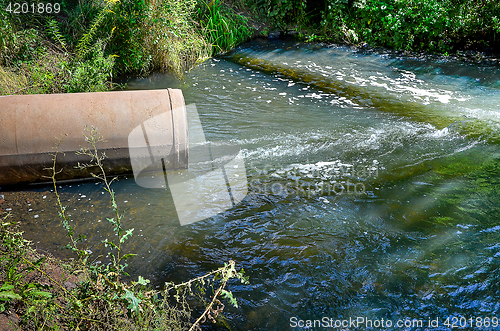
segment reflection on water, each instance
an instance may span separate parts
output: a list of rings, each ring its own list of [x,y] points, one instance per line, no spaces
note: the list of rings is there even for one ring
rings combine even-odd
[[[500,311],[500,207],[500,147],[457,130],[457,118],[469,116],[492,128],[498,123],[500,96],[496,84],[500,76],[497,69],[486,70],[466,64],[399,58],[385,54],[366,54],[343,48],[303,45],[278,41],[251,44],[236,52],[250,58],[319,75],[327,82],[335,82],[339,93],[280,73],[270,74],[224,59],[213,59],[194,69],[181,81],[160,74],[130,82],[130,89],[144,89],[174,87],[182,88],[187,103],[196,103],[207,140],[231,141],[243,147],[250,194],[235,208],[201,222],[180,227],[169,190],[140,188],[129,178],[122,178],[114,184],[118,203],[126,215],[125,226],[135,228],[133,237],[125,249],[139,254],[128,267],[132,277],[145,274],[159,284],[167,280],[177,281],[205,273],[232,258],[250,277],[250,285],[233,284],[232,289],[240,303],[241,309],[226,308],[234,330],[280,330],[289,328],[291,317],[307,319],[362,317],[376,319],[440,319],[439,331],[449,329],[442,323],[449,317],[494,317]],[[111,230],[105,218],[111,216],[108,199],[96,183],[77,183],[59,188],[71,218],[86,235],[89,246],[96,256],[104,252],[100,242]],[[58,224],[54,198],[48,187],[10,194],[36,200],[29,206],[24,202],[16,211],[29,237],[50,248],[66,242]],[[369,102],[370,98],[405,105],[422,112],[417,118],[397,112],[383,112]],[[357,100],[343,93],[350,85],[363,96]],[[445,126],[436,125],[433,118],[448,118]],[[194,186],[189,195],[195,199],[197,192]]]

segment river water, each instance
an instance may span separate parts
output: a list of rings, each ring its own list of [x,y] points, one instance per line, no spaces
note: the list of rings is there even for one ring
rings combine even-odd
[[[300,320],[364,318],[379,321],[423,321],[407,330],[428,330],[429,320],[440,322],[432,330],[448,330],[445,320],[472,323],[500,315],[500,152],[497,135],[500,118],[500,70],[493,66],[426,57],[403,57],[385,52],[362,52],[348,48],[281,41],[254,41],[225,56],[204,62],[180,80],[161,74],[128,82],[131,89],[181,88],[187,104],[195,103],[207,140],[232,142],[241,146],[247,172],[248,196],[234,208],[198,223],[180,226],[169,190],[138,187],[132,178],[121,178],[112,185],[126,217],[124,226],[136,228],[125,249],[138,254],[128,269],[132,276],[143,275],[160,284],[165,281],[179,281],[205,273],[232,259],[250,276],[250,285],[230,284],[241,308],[225,308],[233,330],[284,330]],[[76,227],[87,235],[87,243],[96,256],[103,252],[99,242],[111,233],[105,217],[111,217],[108,199],[98,183],[75,183],[58,188]],[[67,241],[59,225],[53,194],[48,186],[15,193],[37,195],[16,213],[30,239],[53,250]],[[371,329],[363,324],[345,329]],[[381,330],[405,329],[386,325]],[[197,191],[188,192],[195,200]],[[491,325],[483,330],[497,329]]]

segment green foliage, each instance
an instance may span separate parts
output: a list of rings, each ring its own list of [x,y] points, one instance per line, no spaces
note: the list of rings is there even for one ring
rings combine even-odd
[[[238,307],[237,302],[232,293],[226,290],[227,282],[234,277],[244,284],[249,284],[248,277],[244,277],[244,270],[237,271],[235,267],[235,262],[231,260],[222,267],[205,275],[190,280],[181,284],[165,283],[166,288],[164,292],[168,296],[173,290],[177,303],[182,303],[188,295],[194,295],[202,302],[204,302],[206,307],[204,311],[191,327],[189,330],[195,330],[197,326],[207,319],[215,323],[217,318],[224,308],[224,304],[219,299],[219,297],[227,299],[234,307]],[[211,301],[207,302],[207,286],[213,288],[213,294],[209,293],[208,297]]]
[[[4,215],[1,220],[0,231],[0,265],[3,277],[0,280],[3,284],[0,288],[0,311],[3,312],[9,309],[13,309],[17,306],[41,308],[50,305],[48,300],[52,299],[52,293],[47,291],[48,286],[42,284],[29,276],[35,271],[41,270],[45,258],[37,255],[30,247],[30,242],[23,238],[22,232],[18,231],[16,222],[8,222],[9,215]]]
[[[498,34],[500,30],[500,2],[493,0],[320,0],[239,0],[245,5],[269,19],[273,25],[282,29],[298,30],[300,36],[317,36],[316,40],[328,40],[337,42],[356,43],[366,42],[374,46],[381,46],[406,50],[421,50],[447,52],[459,48],[478,46],[498,46]]]
[[[117,56],[116,66],[115,70],[119,73],[134,73],[143,74],[147,73],[150,66],[150,60],[145,50],[142,46],[142,33],[141,29],[142,23],[147,18],[150,13],[147,5],[145,1],[138,1],[124,0],[126,1],[115,2],[107,13],[106,22],[102,23],[102,28],[111,33],[107,51],[109,53]]]
[[[399,49],[429,49],[434,50],[439,49],[444,50],[450,41],[444,34],[451,26],[448,4],[444,2],[424,0],[410,0],[400,1],[390,0],[382,1],[368,0],[364,3],[360,3],[354,9],[349,21],[351,27],[362,38],[369,43]]]
[[[184,71],[201,62],[210,56],[209,45],[201,33],[198,26],[194,23],[193,18],[195,12],[196,0],[186,0],[182,1],[172,0],[138,1],[127,0],[115,3],[111,9],[106,20],[102,25],[105,30],[112,32],[106,51],[110,54],[116,55],[116,65],[114,70],[119,73],[132,73],[142,75],[147,74],[154,70],[163,71],[169,71],[181,76]]]
[[[208,3],[203,0],[200,0],[199,16],[200,15],[203,28],[203,33],[207,36],[208,40],[212,45],[212,53],[215,54],[228,51],[236,45],[249,39],[251,35],[251,30],[247,23],[247,18],[241,15],[236,14],[222,4],[221,0],[214,0]]]
[[[18,62],[18,67],[13,69],[13,71],[0,70],[0,90],[2,94],[21,93],[31,94],[34,93],[52,93],[83,92],[87,91],[92,92],[109,90],[111,86],[110,80],[112,76],[112,69],[114,61],[113,57],[104,55],[102,43],[96,43],[85,60],[78,60],[74,57],[48,49],[43,51],[32,59]],[[2,75],[4,78],[2,82]]]
[[[48,21],[47,26],[48,34],[57,42],[58,46],[62,48],[63,51],[67,53],[65,37],[61,34],[59,26],[57,22],[53,19],[52,19]]]
[[[13,28],[12,23],[8,18],[6,12],[2,10],[0,13],[0,65],[4,65],[7,59],[11,57],[12,48],[16,43],[16,36],[14,32],[14,26]]]
[[[104,45],[101,43],[97,43],[87,54],[87,59],[75,61],[69,70],[71,74],[65,87],[65,92],[97,92],[109,90],[111,86],[109,81],[113,75],[112,73],[114,62],[114,57],[104,55]]]
[[[8,37],[0,38],[0,52],[3,44],[0,61],[10,68],[0,70],[0,92],[4,94],[21,93],[27,94],[36,93],[58,93],[109,90],[112,86],[110,82],[114,63],[113,57],[105,54],[105,43],[101,40],[90,39],[95,29],[95,25],[85,34],[80,38],[78,53],[71,51],[71,43],[63,33],[60,22],[48,15],[41,23],[36,19],[21,22],[22,24],[33,25],[40,24],[35,28],[22,29],[21,23],[0,14],[0,18],[9,30]],[[91,41],[92,45],[88,46]]]
[[[194,24],[193,18],[196,8],[196,0],[187,0],[183,1],[171,0],[155,0],[155,10],[150,10],[151,13],[143,23],[142,28],[143,33],[141,47],[150,55],[150,70],[170,71],[180,76],[187,70],[193,66],[207,59],[210,55],[210,46],[197,25]]]
[[[436,0],[366,0],[354,2],[351,8],[339,8],[345,18],[344,23],[363,40],[374,45],[379,45],[398,49],[415,50],[426,50],[444,52],[450,51],[454,47],[467,47],[473,45],[487,45],[491,41],[495,41],[495,19],[500,13],[500,5],[497,1],[483,0],[464,1]],[[322,25],[328,26],[329,18],[325,17]]]
[[[326,40],[351,43],[369,43],[373,45],[408,50],[424,50],[448,53],[458,48],[497,46],[500,29],[500,3],[495,0],[243,0],[235,0],[229,5],[220,0],[94,0],[68,1],[61,1],[62,12],[57,15],[36,14],[30,15],[16,15],[0,10],[0,64],[4,67],[0,74],[0,93],[56,93],[90,91],[103,91],[112,88],[112,77],[121,74],[146,75],[153,71],[171,71],[179,76],[211,55],[227,51],[250,37],[252,33],[247,17],[235,12],[236,8],[250,12],[282,30],[295,30],[308,42]],[[4,6],[10,1],[0,0],[0,6]]]
[[[91,49],[91,44],[95,39],[97,32],[100,29],[103,22],[106,18],[109,13],[113,13],[111,9],[119,0],[105,0],[106,5],[100,10],[96,18],[93,20],[88,29],[79,40],[76,49],[76,54],[77,58],[81,59],[85,58],[88,53]]]
[[[247,7],[257,14],[259,16],[267,18],[272,25],[286,31],[287,27],[297,25],[308,26],[309,22],[307,10],[307,0],[240,0],[243,6]]]
[[[230,7],[224,6],[217,0],[214,6],[200,3],[195,0],[81,0],[81,1],[61,1],[61,12],[57,15],[18,15],[0,11],[0,64],[6,68],[1,70],[0,93],[53,93],[106,91],[112,88],[112,77],[121,74],[145,75],[155,71],[169,71],[181,76],[187,70],[208,58],[213,53],[225,51],[248,39],[250,31],[243,16],[235,14]],[[10,1],[0,0],[0,7],[4,7]],[[194,20],[201,19],[201,24]]]

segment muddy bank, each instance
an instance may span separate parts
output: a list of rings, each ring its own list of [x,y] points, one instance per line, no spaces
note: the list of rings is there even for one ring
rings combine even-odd
[[[57,241],[50,242],[49,238],[53,237],[58,239],[66,237],[66,233],[61,225],[59,232],[57,229],[48,230],[40,218],[46,211],[47,206],[54,203],[54,209],[57,208],[54,191],[46,187],[35,191],[20,191],[0,192],[0,211],[3,215],[10,214],[7,220],[18,223],[20,229],[23,233],[23,237],[32,242],[32,248],[39,254],[47,256],[49,262],[58,266],[62,263],[71,263],[76,256]],[[61,273],[63,270],[54,270]],[[55,212],[53,210],[48,212]],[[69,239],[65,241],[69,242]]]
[[[30,261],[34,261],[45,258],[39,270],[27,272],[22,279],[22,284],[39,284],[44,287],[54,296],[58,296],[58,290],[62,287],[67,290],[74,289],[83,278],[76,273],[73,267],[73,258],[71,252],[64,250],[59,246],[56,248],[46,244],[42,244],[40,241],[34,242],[38,236],[50,236],[50,233],[42,231],[26,231],[26,227],[32,227],[30,219],[31,214],[36,219],[36,214],[31,212],[37,209],[46,196],[52,192],[47,191],[37,192],[6,192],[0,191],[0,214],[5,221],[10,222],[15,222],[19,225],[18,229],[22,231],[25,239],[32,241],[32,245],[27,250],[25,257]],[[18,330],[23,327],[22,321],[20,316],[24,314],[25,307],[22,301],[15,301],[6,310],[0,313],[0,330]],[[0,267],[0,282],[4,283],[7,278],[6,274],[7,270],[3,267]],[[16,268],[21,271],[25,266],[22,263]],[[7,253],[6,248],[0,245],[0,251]]]

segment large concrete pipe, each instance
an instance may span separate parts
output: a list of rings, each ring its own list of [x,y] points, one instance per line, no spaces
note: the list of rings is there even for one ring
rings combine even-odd
[[[75,167],[80,163],[88,163],[90,158],[74,153],[84,147],[90,147],[84,137],[84,128],[94,126],[106,141],[98,144],[99,152],[105,152],[107,157],[103,162],[108,175],[131,172],[132,168],[130,154],[134,155],[136,163],[147,163],[149,159],[161,157],[164,170],[186,168],[188,164],[188,138],[186,110],[182,91],[174,89],[157,90],[40,95],[21,95],[0,97],[0,185],[46,181],[50,180],[52,163],[54,148],[62,137],[57,158],[57,170],[63,171],[55,177],[59,180],[88,177],[93,169],[83,171]],[[139,131],[141,138],[137,141],[130,141],[129,133]],[[164,118],[159,125],[151,119],[155,118]]]

